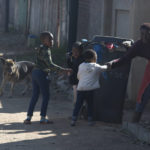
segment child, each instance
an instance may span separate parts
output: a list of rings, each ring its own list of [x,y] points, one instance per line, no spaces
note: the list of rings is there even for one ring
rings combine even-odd
[[[93,98],[94,90],[100,87],[99,82],[99,78],[100,74],[102,71],[106,71],[108,68],[108,66],[106,65],[100,66],[100,65],[96,63],[97,57],[95,50],[89,49],[85,51],[83,55],[85,62],[84,61],[81,65],[80,63],[79,70],[77,75],[79,82],[77,88],[77,99],[74,110],[73,111],[71,126],[75,126],[76,121],[81,107],[82,107],[84,99],[86,99],[88,106],[88,119],[89,125],[93,125],[92,115],[93,111]]]
[[[83,58],[81,54],[82,54],[83,49],[81,43],[82,42],[75,42],[73,45],[71,55],[67,60],[67,63],[68,67],[72,69],[74,71],[70,74],[69,79],[70,83],[73,87],[73,96],[74,96],[73,100],[73,104],[75,104],[76,100],[77,90],[77,86],[78,82],[77,75],[79,65],[83,62]]]
[[[27,118],[24,121],[25,124],[30,124],[31,122],[31,117],[32,119],[34,109],[37,101],[39,97],[40,91],[41,91],[43,99],[41,107],[41,114],[40,112],[41,118],[40,123],[44,124],[51,123],[48,119],[46,119],[47,108],[49,99],[49,79],[47,78],[48,76],[49,70],[56,70],[71,71],[70,69],[66,69],[61,67],[57,65],[52,62],[51,54],[51,50],[50,49],[53,45],[53,34],[49,32],[45,31],[47,32],[42,32],[40,35],[40,39],[42,44],[40,47],[37,51],[36,62],[35,61],[36,66],[34,70],[32,72],[32,83],[33,89],[32,96],[28,110],[27,114]]]

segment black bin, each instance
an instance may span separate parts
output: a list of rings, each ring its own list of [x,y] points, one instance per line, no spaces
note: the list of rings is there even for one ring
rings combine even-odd
[[[102,121],[112,123],[120,123],[122,122],[123,110],[124,103],[129,73],[130,67],[130,61],[129,63],[125,65],[115,69],[113,69],[110,71],[104,72],[100,77],[100,89],[96,90],[94,97],[94,112],[93,117],[94,115],[94,120],[98,121]],[[109,61],[122,57],[127,51],[127,48],[121,44],[125,41],[129,41],[133,44],[133,40],[120,38],[115,37],[101,36],[95,36],[90,43],[95,51],[97,52],[98,58],[98,62],[102,65]],[[113,50],[110,46],[114,46]]]

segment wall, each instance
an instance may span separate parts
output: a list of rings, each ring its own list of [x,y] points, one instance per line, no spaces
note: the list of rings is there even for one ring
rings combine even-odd
[[[41,31],[48,30],[52,32],[55,36],[55,38],[58,34],[59,27],[60,29],[60,39],[61,43],[62,43],[66,42],[68,33],[68,15],[67,0],[61,0],[63,1],[56,0],[32,0],[31,7],[30,25],[29,32],[33,34],[38,35]],[[60,11],[59,13],[60,17],[59,19],[61,20],[58,20],[58,1],[60,2]]]
[[[5,27],[5,0],[0,0],[0,32],[4,31]]]
[[[112,12],[113,4],[113,0],[104,0],[104,5],[103,10],[104,8],[103,12],[104,11],[103,23],[102,24],[103,28],[102,33],[103,31],[103,35],[107,35],[108,36],[112,35]]]
[[[89,26],[89,32],[88,30],[89,34],[89,38],[90,40],[93,36],[94,35],[99,35],[103,33],[102,30],[103,32],[103,25],[102,25],[104,18],[103,19],[104,14],[104,10],[103,12],[104,6],[104,0],[92,0],[90,4],[90,11]]]
[[[114,35],[115,37],[116,32],[115,34],[116,30],[116,20],[117,22],[116,17],[116,12],[119,11],[128,11],[129,13],[129,24],[128,31],[129,29],[128,34],[129,32],[128,38],[133,38],[133,27],[132,29],[133,25],[134,9],[134,0],[113,0],[113,7],[112,16],[113,14],[112,21],[112,35]],[[124,24],[126,21],[128,20],[124,20]],[[122,30],[125,30],[123,27]]]
[[[89,31],[88,33],[89,29],[90,15],[90,5],[91,1],[89,0],[79,0],[78,16],[77,31],[77,39],[79,40],[83,38],[87,38],[88,40],[89,36]]]
[[[111,23],[111,14],[112,4],[112,0],[91,0],[93,1],[87,0],[79,0],[78,24],[78,28],[77,39],[79,40],[83,38],[91,39],[94,35],[111,35],[111,27],[110,29]],[[108,16],[109,18],[109,19],[107,18]]]
[[[68,8],[68,2],[69,0],[44,0],[10,0],[10,13],[9,26],[18,32],[24,33],[28,33],[28,29],[30,34],[39,35],[40,32],[43,31],[47,30],[51,31],[54,35],[55,39],[56,40],[60,39],[61,44],[63,44],[67,41],[68,31],[68,13],[69,15]],[[28,1],[30,1],[30,11],[28,5]],[[27,24],[27,20],[29,20],[29,25]],[[58,2],[59,4],[59,12],[58,9]],[[29,16],[28,14],[29,12]],[[58,15],[59,13],[59,17]]]
[[[79,6],[78,23],[78,38],[79,40],[83,38],[91,39],[94,35],[111,35],[112,10],[112,4],[113,0],[91,0],[93,1],[87,0],[79,0]]]

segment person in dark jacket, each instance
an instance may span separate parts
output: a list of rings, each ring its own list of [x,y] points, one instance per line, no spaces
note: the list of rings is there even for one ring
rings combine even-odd
[[[69,68],[70,68],[74,71],[69,75],[69,81],[70,83],[73,87],[73,95],[74,96],[73,101],[74,105],[76,101],[77,90],[77,86],[78,82],[77,75],[79,65],[83,62],[82,51],[83,53],[82,43],[78,41],[74,43],[72,49],[72,51],[70,55],[67,60],[67,64]]]
[[[41,118],[40,123],[44,124],[51,123],[46,117],[47,110],[49,98],[49,83],[48,73],[51,71],[57,71],[61,70],[62,71],[69,72],[72,70],[70,69],[64,68],[57,65],[53,63],[51,55],[51,49],[50,49],[53,45],[53,34],[47,31],[40,33],[40,38],[42,45],[40,45],[40,46],[36,52],[36,63],[35,61],[36,66],[34,70],[32,72],[32,85],[33,87],[32,98],[31,98],[27,114],[27,118],[24,121],[25,124],[30,124],[31,122],[31,117],[32,119],[34,109],[36,104],[39,97],[40,91],[41,91],[42,96],[43,100],[41,106],[41,114],[40,112]]]
[[[148,65],[147,65],[142,86],[141,88],[142,92],[142,94],[140,90],[141,95],[139,94],[138,96],[135,113],[134,114],[132,120],[132,122],[136,122],[136,123],[140,121],[142,114],[144,110],[144,108],[150,98],[150,76],[148,76],[148,72],[150,72],[150,23],[143,23],[140,28],[141,38],[137,41],[135,42],[133,46],[130,47],[127,53],[123,57],[116,60],[114,60],[108,63],[110,64],[112,69],[118,67],[119,67],[127,63],[132,60],[133,57],[139,56],[145,58],[149,61]]]

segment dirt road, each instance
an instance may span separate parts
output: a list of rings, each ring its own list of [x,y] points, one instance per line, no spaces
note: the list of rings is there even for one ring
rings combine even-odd
[[[48,113],[48,117],[54,121],[54,124],[48,125],[41,125],[39,122],[40,117],[39,115],[41,99],[39,100],[34,114],[33,121],[31,125],[27,125],[23,124],[23,120],[25,119],[26,115],[26,111],[29,103],[30,95],[25,96],[21,96],[20,93],[15,92],[16,96],[13,98],[7,98],[7,90],[4,96],[0,98],[0,150],[78,150],[127,150],[131,150],[135,149],[140,150],[149,150],[150,148],[149,146],[138,143],[134,144],[135,140],[132,136],[125,134],[121,132],[121,126],[115,125],[111,125],[98,122],[96,124],[94,127],[89,127],[86,121],[79,120],[76,127],[70,127],[70,120],[67,118],[71,115],[72,109],[72,101],[68,100],[66,96],[59,93],[54,95],[53,90],[51,94],[51,99],[49,105]],[[19,87],[16,87],[16,92]]]

